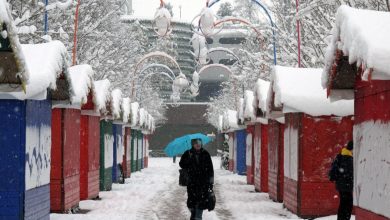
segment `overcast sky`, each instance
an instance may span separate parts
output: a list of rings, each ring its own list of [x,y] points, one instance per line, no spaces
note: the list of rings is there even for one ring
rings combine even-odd
[[[206,0],[167,0],[164,2],[170,2],[173,6],[174,20],[180,20],[180,11],[179,6],[182,6],[182,21],[192,21],[193,18],[200,13],[202,9],[206,4]],[[134,15],[141,17],[153,18],[156,10],[160,4],[160,0],[133,0],[133,5]],[[220,4],[216,4],[218,5],[213,6],[213,10],[216,11],[218,10]],[[223,2],[233,2],[233,0],[224,0]]]

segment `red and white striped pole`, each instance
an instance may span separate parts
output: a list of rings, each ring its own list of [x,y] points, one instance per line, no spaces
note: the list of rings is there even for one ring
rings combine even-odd
[[[300,27],[300,19],[301,18],[297,17],[297,26],[298,42],[298,66],[300,69],[301,65],[301,44]],[[296,0],[296,9],[297,15],[298,17],[299,7],[299,0]]]

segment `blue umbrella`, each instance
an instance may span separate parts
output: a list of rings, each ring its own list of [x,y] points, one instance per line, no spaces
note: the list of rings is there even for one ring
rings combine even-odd
[[[183,153],[187,150],[191,149],[191,140],[194,139],[201,139],[203,145],[205,145],[212,141],[213,140],[209,137],[205,135],[200,133],[195,133],[197,134],[191,134],[187,135],[177,138],[168,144],[164,150],[164,151],[168,156],[172,157]]]

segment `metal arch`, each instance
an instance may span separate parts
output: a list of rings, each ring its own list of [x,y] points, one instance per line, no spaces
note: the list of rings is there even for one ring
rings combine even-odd
[[[148,70],[148,69],[155,68],[161,68],[166,70],[168,74],[169,73],[173,79],[174,78],[176,77],[176,76],[172,70],[166,65],[162,64],[158,64],[154,63],[156,64],[152,64],[143,69],[138,73],[141,74]]]
[[[216,47],[218,48],[213,48],[209,50],[207,54],[209,55],[210,54],[216,52],[225,52],[229,54],[234,57],[237,61],[235,62],[238,62],[239,65],[242,65],[241,60],[234,52],[226,48],[220,47]]]
[[[257,5],[261,7],[266,14],[269,19],[270,23],[272,27],[273,38],[273,42],[274,58],[274,65],[278,64],[277,63],[276,50],[276,43],[275,28],[275,24],[268,10],[260,1],[256,0],[250,0],[253,2]],[[210,3],[208,0],[206,4],[209,7],[211,7],[220,1],[221,0],[215,0]]]
[[[179,69],[180,73],[179,75],[182,74],[181,68],[180,67],[176,60],[171,56],[166,53],[162,52],[153,52],[143,56],[137,63],[135,66],[134,72],[134,76],[137,76],[138,72],[138,70],[143,62],[151,58],[156,57],[163,57],[167,59]],[[131,97],[134,97],[135,89],[135,79],[133,79],[132,82],[132,88]]]
[[[246,25],[255,31],[258,36],[261,36],[261,34],[257,28],[252,25],[253,24],[248,21],[240,18],[232,17],[228,17],[224,19],[222,19],[217,21],[214,25],[217,26],[220,24],[224,24],[223,23],[232,21],[232,22],[236,21]]]
[[[174,79],[174,78],[171,77],[170,74],[169,74],[165,72],[152,72],[154,73],[150,73],[145,76],[141,82],[141,88],[142,88],[144,83],[145,83],[147,79],[155,75],[159,75],[157,74],[162,75],[168,77],[173,83]]]
[[[232,75],[233,75],[233,71],[232,73],[231,69],[224,65],[220,64],[211,64],[207,65],[201,68],[198,73],[200,75],[206,70],[210,68],[221,68],[226,70]]]
[[[158,74],[164,76],[168,78],[173,82],[174,80],[175,79],[171,77],[170,74],[169,74],[165,72],[152,72],[154,73],[150,73],[145,76],[141,82],[140,87],[141,89],[140,100],[142,100],[142,96],[143,94],[142,89],[145,87],[143,86],[147,79],[153,76]]]
[[[139,60],[137,64],[136,64],[134,73],[138,73],[137,72],[140,66],[145,60],[155,57],[163,57],[169,59],[172,64],[173,64],[178,68],[180,72],[182,72],[180,67],[176,60],[171,56],[166,53],[162,52],[154,52],[147,54]]]

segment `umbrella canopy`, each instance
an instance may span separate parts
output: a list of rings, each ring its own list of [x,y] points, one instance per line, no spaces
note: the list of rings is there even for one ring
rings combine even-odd
[[[213,140],[209,137],[203,134],[199,133],[195,134],[191,134],[187,135],[177,138],[168,144],[164,150],[164,151],[168,156],[172,157],[176,155],[184,153],[187,150],[191,149],[191,140],[194,139],[199,139],[201,140],[203,145],[205,145],[212,141]]]

